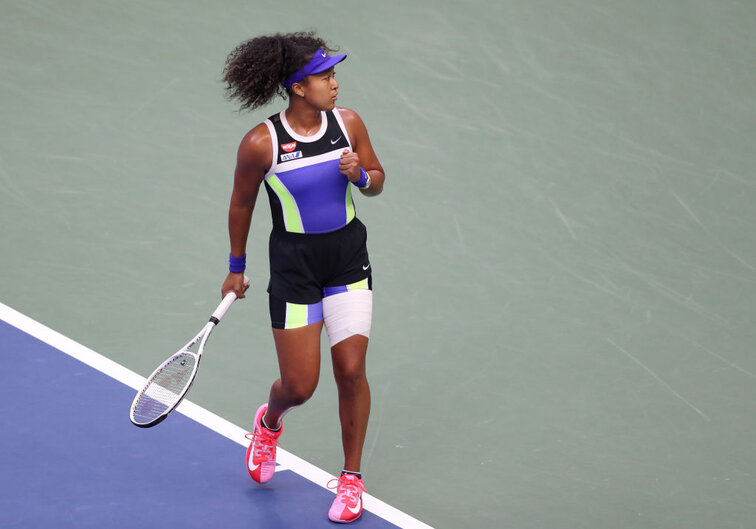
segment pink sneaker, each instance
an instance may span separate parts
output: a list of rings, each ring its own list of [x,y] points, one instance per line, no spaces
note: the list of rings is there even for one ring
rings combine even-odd
[[[278,442],[278,438],[281,434],[282,428],[274,432],[262,426],[262,419],[267,409],[267,404],[263,404],[257,411],[254,418],[253,432],[245,435],[251,442],[246,452],[247,466],[250,475],[255,482],[262,483],[268,482],[274,476],[276,464],[275,460],[276,454],[276,446]]]
[[[348,523],[357,519],[361,516],[363,508],[362,493],[365,490],[363,481],[355,475],[347,474],[343,474],[336,480],[332,480],[328,484],[328,488],[337,488],[336,497],[329,511],[329,519],[334,522],[341,523]],[[333,481],[337,481],[337,485],[331,486]]]

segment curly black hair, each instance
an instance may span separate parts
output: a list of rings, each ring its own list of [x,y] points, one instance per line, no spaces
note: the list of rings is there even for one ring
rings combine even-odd
[[[244,42],[235,48],[227,57],[222,79],[226,84],[226,94],[229,99],[235,99],[241,102],[240,111],[251,110],[264,106],[277,95],[285,97],[289,91],[283,85],[284,80],[303,67],[319,48],[329,53],[337,50],[329,47],[324,40],[316,36],[313,31],[282,34],[277,34],[257,37]]]

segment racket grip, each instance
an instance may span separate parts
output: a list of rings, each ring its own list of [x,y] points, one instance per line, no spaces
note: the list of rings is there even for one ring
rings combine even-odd
[[[231,291],[224,297],[222,301],[219,305],[215,310],[211,316],[210,321],[217,325],[226,313],[230,307],[237,298],[236,292]],[[250,281],[248,277],[245,274],[244,279],[244,284],[248,285]]]

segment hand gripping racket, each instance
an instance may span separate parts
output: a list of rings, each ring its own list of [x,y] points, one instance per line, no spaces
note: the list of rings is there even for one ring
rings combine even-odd
[[[149,377],[144,386],[136,396],[131,406],[130,415],[131,422],[137,426],[145,428],[155,426],[161,422],[179,405],[190,389],[196,377],[202,353],[213,329],[220,321],[237,297],[233,291],[225,296],[220,304],[213,313],[205,327],[190,341],[176,353],[163,362]],[[199,343],[197,352],[193,353],[189,349]],[[250,281],[245,276],[245,285]]]

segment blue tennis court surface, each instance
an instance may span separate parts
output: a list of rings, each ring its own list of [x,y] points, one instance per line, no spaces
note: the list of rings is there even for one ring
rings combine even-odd
[[[0,459],[2,468],[0,486],[0,527],[110,528],[157,527],[247,528],[252,527],[336,527],[326,517],[334,493],[289,469],[279,470],[271,482],[263,486],[251,482],[244,465],[245,446],[178,412],[153,429],[138,429],[128,420],[128,411],[135,389],[68,354],[0,319],[0,403]],[[366,528],[386,528],[399,526],[366,510],[361,519],[351,525]],[[408,517],[398,522],[403,527],[428,527]]]

